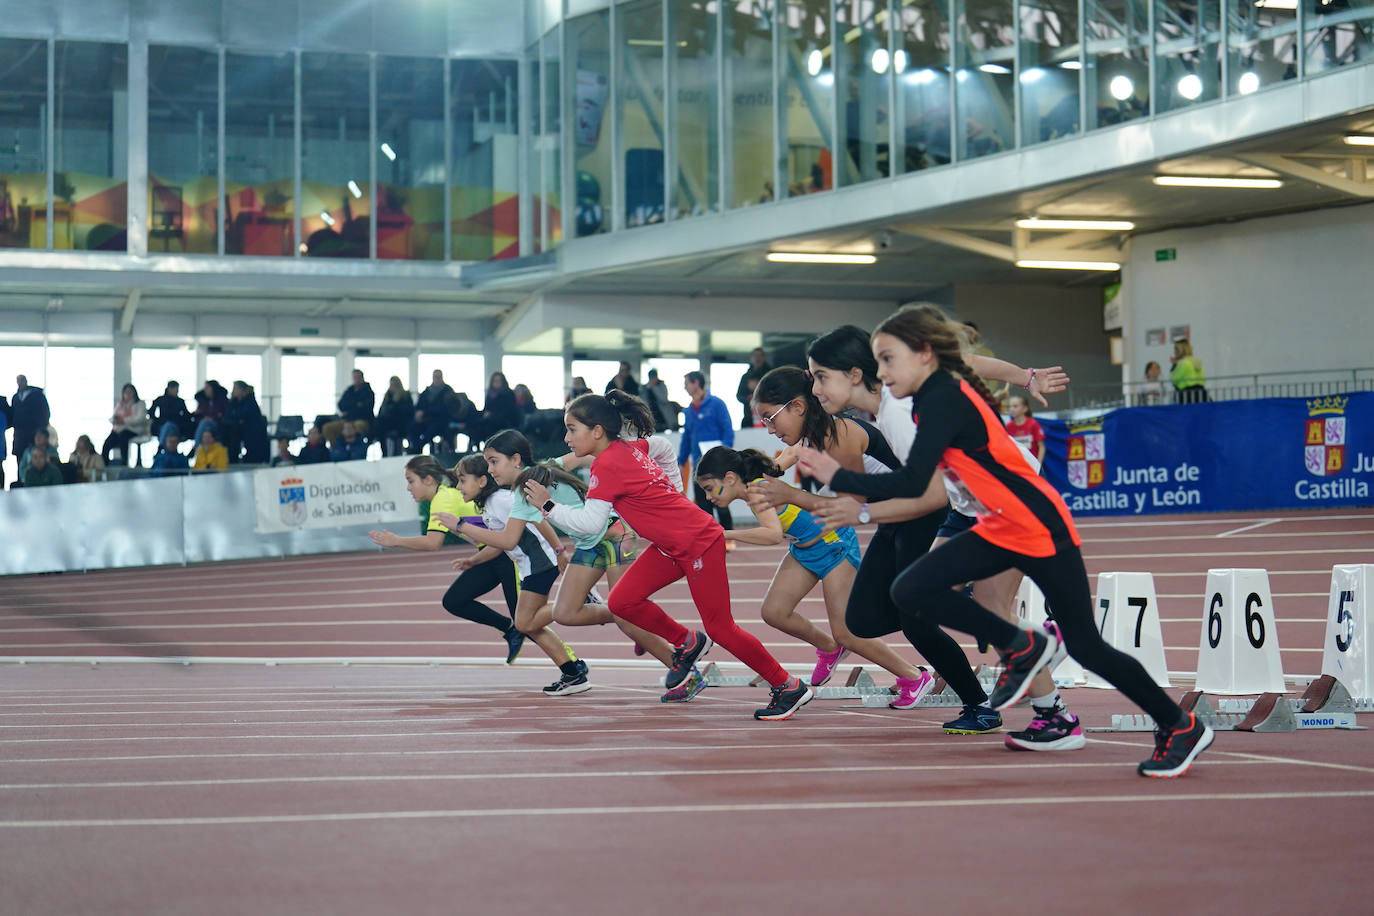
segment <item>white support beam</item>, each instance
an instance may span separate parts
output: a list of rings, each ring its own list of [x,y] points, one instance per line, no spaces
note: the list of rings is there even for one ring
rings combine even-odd
[[[1356,197],[1367,198],[1374,198],[1374,184],[1355,181],[1347,177],[1336,175],[1280,154],[1264,153],[1238,153],[1234,158],[1286,175],[1328,187]]]
[[[1013,262],[1016,258],[1016,250],[1011,246],[989,241],[962,233],[937,227],[911,224],[897,224],[892,227],[898,231],[941,244],[969,251],[1007,262]]]
[[[120,331],[124,334],[130,334],[141,301],[142,289],[138,287],[134,287],[129,291],[122,309],[120,324]]]

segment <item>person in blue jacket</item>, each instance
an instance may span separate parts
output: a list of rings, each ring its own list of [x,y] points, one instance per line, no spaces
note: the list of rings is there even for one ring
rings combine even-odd
[[[705,375],[697,370],[684,375],[684,387],[691,400],[683,412],[683,432],[677,461],[681,466],[689,460],[697,462],[705,451],[720,444],[730,448],[734,443],[734,428],[725,403],[708,392]],[[717,507],[710,502],[705,491],[693,482],[694,500],[704,512],[718,515],[722,528],[730,531],[733,527],[729,506]]]

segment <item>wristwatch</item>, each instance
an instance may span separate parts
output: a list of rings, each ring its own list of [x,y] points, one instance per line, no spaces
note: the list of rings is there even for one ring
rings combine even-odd
[[[861,504],[858,515],[858,522],[861,524],[867,524],[871,521],[871,517],[868,504]]]
[[[543,513],[546,515],[552,511],[556,504],[552,499],[550,499],[545,501],[541,508]]]

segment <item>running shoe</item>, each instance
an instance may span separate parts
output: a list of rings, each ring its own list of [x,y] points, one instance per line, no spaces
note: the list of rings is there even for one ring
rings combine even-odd
[[[943,724],[943,729],[946,734],[973,735],[986,734],[998,731],[1002,726],[1002,719],[999,712],[986,705],[978,706],[963,705],[960,717]]]
[[[899,692],[897,697],[888,704],[889,708],[896,709],[910,709],[916,707],[933,689],[935,682],[935,677],[922,668],[917,678],[910,678],[898,677],[895,682]]]
[[[596,589],[592,588],[587,594],[585,601],[585,605],[593,605],[606,606],[606,601]]]
[[[634,653],[635,657],[642,656],[647,653],[646,652],[645,648],[636,641],[634,644]]]
[[[1052,660],[1058,648],[1059,640],[1052,634],[1040,629],[1023,630],[1030,641],[1024,649],[1003,651],[1001,655],[1002,672],[999,676],[988,703],[991,708],[999,711],[1012,706],[1027,693],[1036,674]]]
[[[589,669],[585,661],[578,659],[572,659],[572,660],[578,671],[578,673],[584,676],[589,673]]]
[[[1052,710],[1035,708],[1035,716],[1026,729],[1007,734],[1004,744],[1011,750],[1046,751],[1073,750],[1083,748],[1086,742],[1081,724],[1077,717],[1069,713],[1061,703],[1056,703]]]
[[[771,688],[769,705],[754,712],[755,719],[766,721],[778,721],[788,719],[799,709],[815,697],[814,691],[794,675],[782,684]]]
[[[503,635],[508,647],[506,662],[507,666],[513,664],[519,656],[526,638],[525,634],[512,625]]]
[[[1067,659],[1069,654],[1058,624],[1053,619],[1046,619],[1042,625],[1044,630],[1052,635],[1059,641],[1059,645],[1047,667],[1051,674],[1061,663]]]
[[[698,668],[694,666],[689,675],[679,686],[668,691],[661,696],[661,702],[686,702],[690,700],[705,687],[705,681]]]
[[[559,679],[542,689],[544,694],[550,696],[562,696],[575,694],[587,691],[592,687],[584,673],[562,675]]]
[[[1138,775],[1154,778],[1176,778],[1185,775],[1198,755],[1214,741],[1214,732],[1197,717],[1195,713],[1188,712],[1181,724],[1170,730],[1156,729],[1156,746],[1151,758],[1138,764]]]
[[[698,659],[706,655],[712,645],[711,639],[704,633],[697,631],[689,631],[685,641],[674,649],[671,665],[665,678],[665,687],[671,689],[680,685],[695,665]]]
[[[817,662],[810,680],[810,685],[814,687],[822,686],[830,680],[841,661],[850,654],[850,649],[837,644],[837,649],[832,652],[826,652],[816,649]]]

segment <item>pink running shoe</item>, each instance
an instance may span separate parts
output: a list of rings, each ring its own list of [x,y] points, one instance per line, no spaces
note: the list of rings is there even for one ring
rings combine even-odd
[[[833,652],[824,652],[818,649],[816,650],[817,662],[810,680],[810,685],[814,687],[822,686],[832,677],[841,661],[850,654],[850,649],[837,645],[837,649]]]
[[[927,671],[922,669],[918,678],[914,679],[900,677],[896,679],[896,685],[899,690],[898,696],[888,704],[891,709],[908,709],[916,707],[931,691],[935,683],[935,678]]]

